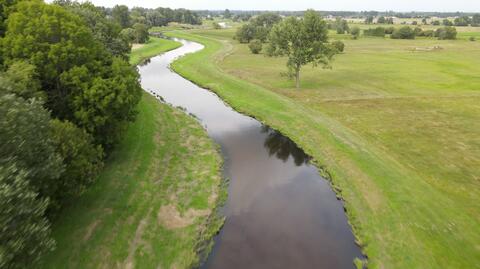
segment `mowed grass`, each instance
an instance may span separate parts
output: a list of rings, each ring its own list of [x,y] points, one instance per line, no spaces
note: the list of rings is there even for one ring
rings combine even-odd
[[[145,60],[157,55],[160,52],[164,52],[172,50],[177,48],[181,46],[181,43],[170,40],[167,40],[156,37],[151,36],[149,40],[146,44],[141,44],[138,49],[133,49],[130,58],[130,62],[132,65],[136,65],[140,63]]]
[[[471,42],[466,40],[440,41],[432,39],[400,40],[365,38],[351,41],[349,36],[334,36],[345,41],[347,51],[337,57],[332,70],[314,69],[308,66],[302,70],[302,90],[295,90],[294,82],[280,75],[286,71],[284,58],[271,58],[250,53],[246,45],[239,44],[231,39],[234,30],[187,31],[170,34],[203,43],[207,47],[202,51],[178,60],[173,68],[195,82],[214,91],[239,111],[253,115],[289,136],[306,150],[331,179],[334,187],[345,200],[349,220],[368,260],[368,268],[480,268],[480,42]],[[428,50],[439,45],[441,50]]]
[[[216,208],[225,196],[221,175],[221,158],[216,147],[196,120],[181,111],[160,102],[145,92],[138,107],[139,113],[135,122],[129,126],[122,140],[108,159],[104,170],[95,184],[63,211],[53,225],[53,235],[57,243],[56,250],[44,259],[42,268],[190,268],[199,263],[199,252],[210,247],[210,240],[220,227],[223,220],[217,217]]]

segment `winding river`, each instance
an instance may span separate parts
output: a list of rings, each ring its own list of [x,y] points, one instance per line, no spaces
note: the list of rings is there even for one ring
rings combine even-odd
[[[220,145],[225,162],[224,171],[226,177],[230,179],[228,200],[222,212],[226,217],[225,225],[215,239],[215,246],[201,268],[354,268],[353,261],[356,257],[363,258],[360,249],[356,245],[341,202],[337,199],[328,182],[320,176],[315,166],[309,164],[309,157],[289,139],[252,118],[236,112],[210,91],[201,88],[170,70],[169,65],[178,57],[201,50],[203,45],[183,40],[176,40],[182,43],[182,47],[153,58],[149,62],[139,68],[143,88],[157,96],[161,96],[167,103],[185,108],[188,113],[194,114],[205,127],[210,137]]]

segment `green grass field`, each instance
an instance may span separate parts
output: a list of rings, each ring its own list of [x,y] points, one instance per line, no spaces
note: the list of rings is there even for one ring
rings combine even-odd
[[[181,111],[161,103],[151,96],[145,93],[138,107],[139,111],[136,121],[130,125],[123,139],[106,162],[105,168],[95,185],[69,207],[65,208],[53,225],[53,235],[57,242],[57,250],[46,257],[42,268],[189,268],[199,262],[198,251],[210,246],[210,239],[219,229],[223,220],[216,215],[216,206],[224,199],[225,191],[222,186],[221,167],[221,158],[215,146],[198,122]],[[153,39],[155,48],[172,48],[178,44],[171,41]],[[145,56],[147,52],[135,51],[131,57]],[[149,56],[153,53],[153,49],[147,48]]]
[[[350,39],[348,35],[334,37],[345,41],[346,52],[337,56],[332,70],[314,69],[307,65],[302,71],[302,89],[295,91],[295,83],[279,73],[286,71],[285,58],[273,58],[251,54],[246,46],[232,40],[234,29],[222,30],[199,30],[187,32],[176,31],[169,34],[203,43],[207,47],[202,51],[177,60],[173,66],[176,71],[202,86],[213,90],[237,110],[255,117],[287,135],[300,145],[330,177],[337,192],[344,198],[350,222],[368,260],[368,268],[480,268],[480,42],[471,42],[466,40],[440,41],[434,39],[400,40],[373,38]],[[433,50],[436,45],[442,49]]]
[[[172,50],[177,48],[181,46],[180,43],[168,40],[168,41],[155,37],[150,37],[149,41],[138,49],[133,49],[130,58],[130,62],[133,66],[141,63],[141,62],[154,56],[158,55],[159,52],[164,52]]]

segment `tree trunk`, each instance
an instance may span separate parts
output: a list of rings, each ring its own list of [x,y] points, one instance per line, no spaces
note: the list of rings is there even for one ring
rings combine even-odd
[[[295,75],[296,81],[296,86],[297,90],[300,89],[300,69],[298,66],[296,69],[296,77]]]

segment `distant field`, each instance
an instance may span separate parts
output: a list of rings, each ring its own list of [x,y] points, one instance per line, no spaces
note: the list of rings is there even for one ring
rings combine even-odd
[[[369,260],[369,268],[479,268],[480,261],[480,43],[465,40],[441,41],[435,39],[397,40],[377,38],[362,38],[352,41],[349,35],[333,35],[335,39],[342,39],[346,45],[345,53],[337,56],[332,70],[313,69],[309,65],[302,70],[302,89],[296,91],[294,82],[280,75],[286,70],[284,58],[273,58],[251,54],[245,45],[232,40],[234,29],[222,30],[199,30],[191,32],[175,32],[170,35],[191,39],[207,45],[205,50],[178,60],[173,68],[190,79],[213,90],[239,111],[253,115],[289,136],[313,156],[318,165],[327,169],[334,184],[346,201],[349,218]],[[475,35],[479,32],[468,32],[464,35]]]
[[[223,221],[216,217],[215,209],[224,195],[221,174],[221,158],[215,146],[199,123],[182,111],[161,103],[145,92],[138,107],[139,113],[135,122],[129,126],[122,140],[106,162],[105,168],[95,185],[60,214],[53,226],[53,235],[57,243],[57,249],[43,260],[42,268],[48,269],[57,268],[190,268],[198,264],[199,259],[197,251],[208,245],[209,240],[218,230]],[[147,48],[148,52],[135,51],[132,56],[132,64],[136,64],[145,55],[153,53],[157,54],[178,45],[178,43],[161,39],[153,39],[147,46],[155,45],[156,49]]]

